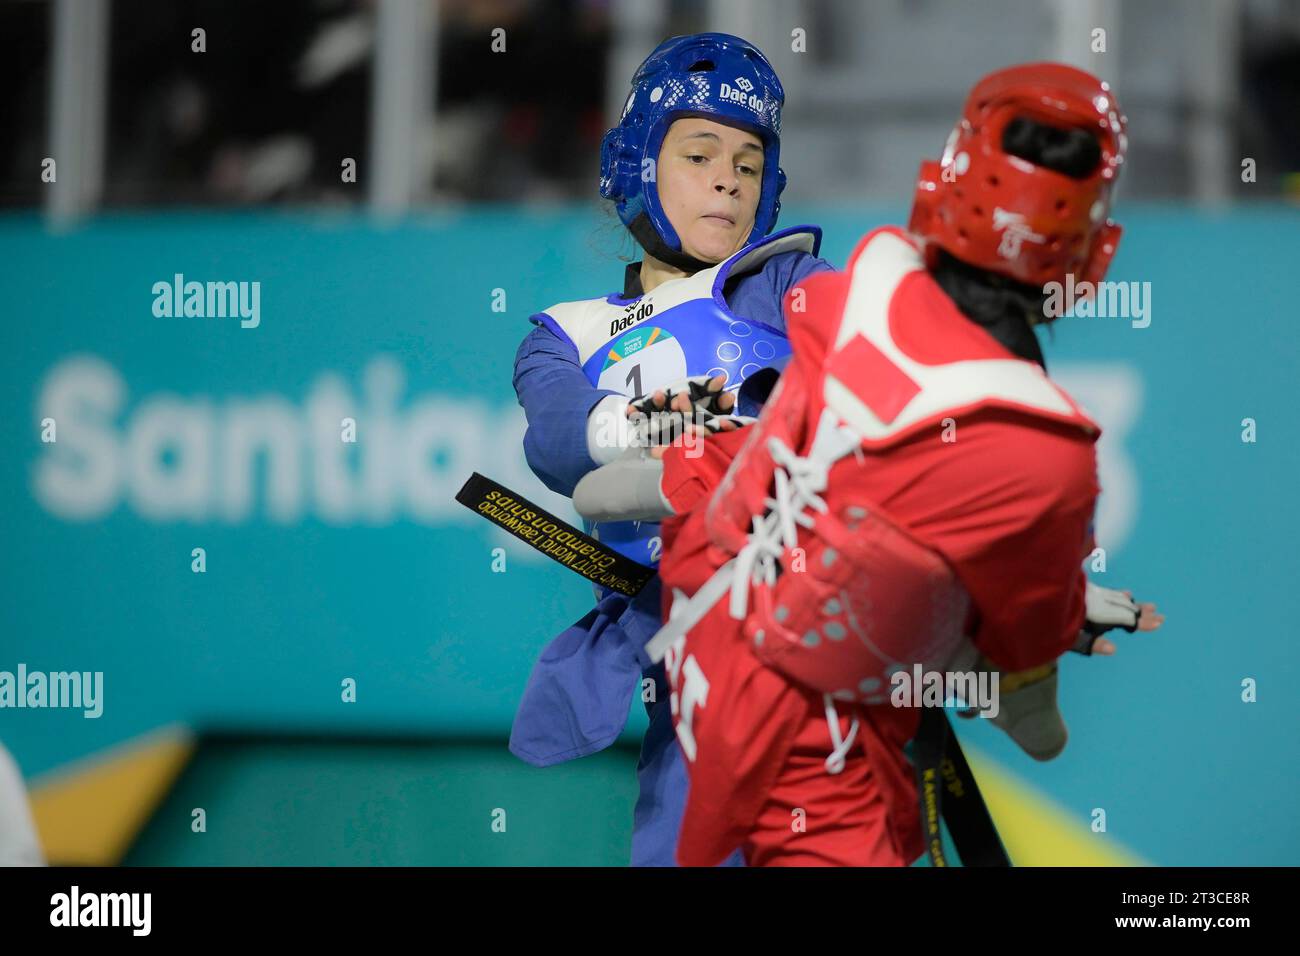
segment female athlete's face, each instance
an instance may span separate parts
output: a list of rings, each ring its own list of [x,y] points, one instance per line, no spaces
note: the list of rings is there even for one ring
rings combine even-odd
[[[674,121],[665,136],[656,169],[659,200],[686,253],[705,262],[720,262],[742,248],[754,226],[763,173],[764,154],[761,141],[752,133],[706,119],[691,117]]]

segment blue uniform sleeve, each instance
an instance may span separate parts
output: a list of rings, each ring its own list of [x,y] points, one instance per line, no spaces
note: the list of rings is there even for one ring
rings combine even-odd
[[[742,278],[726,297],[731,311],[737,315],[758,321],[782,331],[786,328],[782,307],[783,300],[790,288],[810,275],[826,271],[834,271],[830,263],[823,259],[804,252],[790,252],[773,256],[765,262],[759,272]]]
[[[516,353],[513,383],[519,403],[523,407],[528,424],[524,439],[525,456],[530,468],[549,489],[570,497],[578,481],[597,465],[590,456],[587,445],[587,415],[604,396],[621,393],[593,387],[581,369],[576,348],[540,324],[526,336]]]
[[[784,332],[787,326],[781,305],[788,290],[808,276],[834,269],[826,260],[801,252],[791,252],[770,257],[759,272],[742,278],[727,296],[728,305],[735,314],[757,321]],[[756,372],[747,379],[738,392],[736,411],[742,415],[756,417],[788,359],[772,362],[773,369]]]

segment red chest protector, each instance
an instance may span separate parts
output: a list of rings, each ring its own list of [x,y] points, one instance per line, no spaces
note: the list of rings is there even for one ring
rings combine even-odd
[[[873,231],[858,245],[844,273],[815,275],[791,291],[785,306],[794,356],[707,508],[705,522],[710,541],[727,555],[740,555],[734,574],[752,578],[745,610],[745,633],[758,658],[797,683],[847,702],[878,704],[888,701],[890,675],[915,663],[940,670],[962,643],[970,610],[970,598],[943,556],[920,542],[904,528],[827,477],[833,464],[852,453],[868,468],[872,457],[931,428],[938,442],[943,421],[986,407],[1012,408],[1029,416],[1073,424],[1094,437],[1099,430],[1036,364],[1017,358],[959,312],[926,271],[916,241],[900,229],[888,227]]]

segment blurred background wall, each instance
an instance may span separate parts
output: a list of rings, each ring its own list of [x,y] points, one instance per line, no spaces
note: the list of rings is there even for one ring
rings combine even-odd
[[[1061,322],[1047,346],[1049,366],[1102,423],[1100,536],[1108,566],[1098,580],[1157,600],[1170,619],[1157,637],[1125,638],[1115,661],[1067,660],[1062,695],[1072,741],[1059,761],[1035,766],[987,726],[961,727],[1017,862],[1291,863],[1300,847],[1290,790],[1297,773],[1294,620],[1296,314],[1290,280],[1300,251],[1300,2],[838,2],[248,2],[69,1],[0,3],[0,286],[8,313],[0,329],[3,528],[0,669],[103,672],[103,713],[0,709],[0,736],[28,781],[43,842],[54,863],[626,863],[641,708],[635,704],[624,745],[600,757],[538,772],[504,752],[514,706],[540,646],[588,608],[588,584],[488,526],[452,498],[476,470],[566,517],[572,508],[533,478],[522,457],[523,418],[510,386],[512,358],[535,310],[616,289],[633,246],[595,196],[599,138],[619,112],[633,68],[665,36],[711,28],[744,35],[768,52],[788,91],[781,161],[790,177],[781,224],[821,223],[824,257],[839,265],[869,227],[904,220],[919,159],[937,156],[972,81],[1008,62],[1064,58],[1110,79],[1129,115],[1131,148],[1116,213],[1127,231],[1110,278],[1151,284],[1151,325],[1087,318]],[[260,283],[260,321],[155,316],[153,285],[184,280]],[[339,446],[340,418],[357,421],[357,442]],[[1107,810],[1108,832],[1089,830],[1095,808]],[[1258,702],[1242,703],[1242,680],[1258,682]],[[493,572],[493,548],[506,548],[507,571]]]
[[[0,160],[0,204],[38,208],[58,193],[30,174],[57,141],[61,151],[85,145],[86,201],[94,208],[295,204],[359,205],[405,191],[404,201],[435,202],[593,200],[600,136],[621,108],[630,74],[665,36],[714,29],[742,34],[766,52],[787,86],[786,153],[790,201],[896,200],[910,189],[918,157],[932,153],[952,123],[964,90],[983,72],[1011,63],[1045,58],[1067,61],[1105,76],[1119,92],[1135,131],[1123,195],[1203,201],[1296,194],[1300,159],[1300,5],[1293,0],[867,0],[438,0],[279,0],[269,3],[211,0],[6,0],[0,8],[0,129],[6,148]],[[364,169],[358,185],[340,182],[340,159],[356,157]],[[1243,185],[1238,174],[1243,156],[1258,160],[1257,182]],[[206,52],[195,52],[194,29],[203,29]]]

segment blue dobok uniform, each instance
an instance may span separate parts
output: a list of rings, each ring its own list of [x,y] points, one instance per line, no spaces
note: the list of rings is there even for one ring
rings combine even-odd
[[[811,226],[778,231],[707,270],[664,283],[643,295],[637,262],[627,267],[623,294],[556,305],[529,318],[537,326],[526,336],[515,357],[514,386],[529,423],[523,444],[528,464],[548,488],[570,497],[578,481],[597,465],[588,452],[588,413],[607,395],[637,396],[690,375],[727,373],[727,389],[736,389],[762,368],[780,368],[790,355],[781,303],[788,290],[806,276],[832,268],[817,256],[821,231]],[[547,766],[596,752],[610,745],[625,727],[633,695],[646,677],[654,681],[654,698],[646,704],[649,722],[638,765],[639,796],[634,813],[631,865],[675,865],[674,852],[685,801],[687,775],[675,737],[663,664],[651,665],[642,648],[661,627],[659,578],[655,577],[634,599],[598,586],[596,608],[549,642],[533,669],[515,718],[510,741],[510,751],[533,766]],[[660,546],[658,522],[587,522],[588,532],[616,550],[648,566],[657,566]],[[758,404],[745,389],[738,394],[737,413],[756,416]]]

